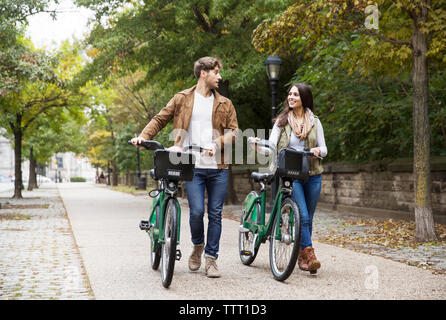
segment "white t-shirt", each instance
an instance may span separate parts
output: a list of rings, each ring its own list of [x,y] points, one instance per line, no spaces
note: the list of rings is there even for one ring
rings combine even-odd
[[[196,145],[204,147],[212,143],[212,114],[214,98],[213,94],[207,98],[195,91],[194,96],[194,102],[192,114],[188,130],[188,139],[185,140],[183,145]],[[215,155],[212,157],[207,156],[201,157],[200,152],[193,152],[196,158],[195,167],[203,169],[218,169]]]

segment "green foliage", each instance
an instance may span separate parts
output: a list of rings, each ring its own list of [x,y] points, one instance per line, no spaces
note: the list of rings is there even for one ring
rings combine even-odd
[[[77,3],[95,10],[98,18],[108,16],[107,23],[97,23],[88,39],[89,52],[93,60],[78,77],[79,84],[90,78],[102,83],[108,79],[124,79],[135,73],[139,73],[137,82],[132,87],[135,93],[143,88],[150,103],[151,115],[149,119],[166,104],[173,94],[196,83],[193,73],[193,62],[203,56],[219,56],[223,63],[222,76],[229,89],[223,93],[233,101],[241,128],[271,128],[271,101],[269,84],[266,75],[264,61],[266,57],[255,52],[251,44],[251,33],[262,20],[273,16],[290,5],[293,1],[268,1],[244,2],[231,0],[217,1],[150,1],[125,3],[125,1],[102,1],[78,0]],[[295,69],[298,59],[291,55],[288,63],[289,69],[284,71],[284,77]],[[285,88],[280,88],[280,94],[284,94]]]
[[[82,177],[71,177],[70,180],[70,182],[86,182],[86,178]]]
[[[305,52],[305,60],[291,81],[305,82],[312,87],[315,98],[316,112],[322,120],[331,160],[353,161],[410,156],[414,148],[414,129],[412,87],[422,88],[416,83],[411,83],[411,74],[416,72],[420,78],[420,70],[412,70],[414,26],[427,34],[427,56],[429,60],[429,98],[429,112],[431,135],[431,154],[444,155],[446,147],[444,73],[446,44],[446,3],[442,1],[399,0],[395,1],[385,0],[374,1],[360,0],[343,1],[339,0],[299,0],[273,19],[265,19],[253,32],[253,46],[260,52],[288,54],[295,52]],[[367,28],[364,23],[367,17],[364,9],[371,4],[379,7],[379,30]],[[428,22],[420,25],[415,22],[422,8],[428,8]]]
[[[349,73],[343,63],[344,57],[355,44],[348,41],[331,41],[315,48],[305,61],[302,67],[298,68],[290,83],[297,82],[304,82],[311,85],[314,97],[315,113],[321,120],[328,149],[328,161],[356,161],[377,160],[385,158],[392,158],[411,157],[413,150],[412,105],[412,92],[409,73],[403,72],[396,76],[374,75],[365,76],[357,72]],[[433,102],[430,112],[431,122],[431,154],[436,155],[444,155],[446,136],[444,131],[445,123],[445,108],[440,107],[446,103],[445,87],[446,79],[444,71],[435,71],[431,77],[430,86],[430,95]]]
[[[29,148],[33,146],[33,157],[40,163],[48,163],[54,153],[72,152],[78,155],[86,154],[86,147],[87,137],[84,125],[86,120],[82,112],[76,115],[77,119],[73,116],[71,116],[69,110],[65,110],[55,118],[49,119],[45,117],[39,118],[30,128],[24,139],[23,146],[24,151],[23,153],[24,157],[28,157]]]
[[[298,0],[273,19],[266,19],[254,30],[253,45],[260,52],[281,52],[285,54],[289,53],[295,40],[304,39],[307,49],[313,48],[322,39],[333,39],[353,30],[361,39],[361,48],[357,52],[361,58],[360,64],[369,62],[383,64],[392,71],[398,70],[391,67],[391,63],[400,66],[410,63],[410,51],[413,22],[413,18],[424,4],[421,0],[380,0],[376,1],[360,0]],[[429,36],[429,49],[427,56],[445,63],[446,39],[446,3],[441,0],[431,0],[427,6],[429,21],[421,27]],[[379,13],[379,30],[369,29],[364,24],[367,17],[365,10],[368,5],[374,5],[378,7]]]
[[[51,0],[0,0],[0,48],[2,49],[7,48],[15,43],[17,39],[17,35],[19,35],[23,29],[23,26],[27,24],[27,18],[30,16],[46,10]],[[57,4],[60,0],[51,1]],[[56,13],[51,12],[53,19]]]

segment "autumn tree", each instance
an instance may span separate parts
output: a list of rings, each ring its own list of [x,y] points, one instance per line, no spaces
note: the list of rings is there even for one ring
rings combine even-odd
[[[90,105],[90,96],[88,92],[88,83],[84,88],[71,90],[70,81],[73,76],[81,67],[81,59],[76,49],[70,47],[68,43],[63,44],[58,56],[52,56],[42,50],[35,50],[29,40],[21,40],[16,48],[8,54],[0,54],[0,66],[7,66],[8,70],[7,74],[12,75],[12,79],[16,82],[14,87],[4,92],[0,99],[0,124],[7,129],[14,138],[15,172],[15,185],[14,198],[21,198],[22,173],[21,169],[22,153],[22,145],[24,137],[28,132],[35,121],[41,117],[46,117],[54,120],[59,118],[60,113],[64,112],[64,108],[71,108],[71,112],[82,112],[82,109]]]
[[[86,43],[97,51],[93,61],[77,79],[81,82],[91,78],[101,82],[111,78],[121,78],[138,73],[139,80],[129,88],[135,93],[142,89],[149,103],[149,110],[159,111],[175,93],[196,83],[193,73],[193,62],[204,56],[219,56],[223,63],[222,75],[223,80],[220,84],[219,92],[233,101],[241,128],[271,128],[270,91],[265,71],[264,61],[266,57],[256,53],[251,44],[251,32],[263,19],[272,17],[292,3],[292,0],[268,1],[239,1],[233,0],[205,1],[201,0],[187,1],[166,1],[162,0],[134,1],[76,0],[77,4],[85,6],[96,12],[96,23]],[[229,179],[228,198],[231,202],[238,200]],[[290,59],[290,64],[295,67],[296,59]],[[294,68],[284,68],[285,74]],[[281,93],[285,93],[285,88],[280,87]]]
[[[27,131],[23,141],[23,155],[29,159],[29,169],[28,190],[30,191],[37,187],[36,170],[38,166],[43,167],[49,164],[52,156],[56,153],[72,152],[77,155],[84,155],[86,152],[86,146],[87,136],[84,127],[86,123],[87,119],[83,112],[78,112],[69,108],[65,108],[62,112],[55,114],[56,118],[40,117],[34,121]]]
[[[345,60],[350,59],[351,69],[359,70],[365,74],[372,71],[395,74],[401,69],[409,69],[412,76],[413,126],[415,205],[416,239],[420,241],[436,239],[432,213],[430,167],[430,130],[428,112],[428,61],[444,66],[446,59],[444,54],[446,49],[446,5],[445,1],[413,0],[399,0],[395,1],[383,0],[376,1],[354,0],[349,1],[331,0],[298,0],[274,19],[264,20],[254,32],[253,43],[259,52],[288,52],[297,43],[303,44],[307,50],[311,50],[324,39],[339,39],[347,33],[357,34],[360,43],[355,51],[345,55]]]

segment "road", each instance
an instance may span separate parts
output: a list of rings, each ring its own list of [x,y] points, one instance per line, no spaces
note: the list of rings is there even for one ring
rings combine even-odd
[[[446,299],[446,275],[434,275],[429,271],[386,259],[316,242],[314,243],[315,251],[322,264],[320,272],[314,276],[296,269],[289,279],[283,283],[274,280],[270,271],[268,253],[268,242],[262,246],[254,263],[249,267],[242,265],[238,255],[238,222],[223,218],[223,227],[218,264],[222,277],[217,279],[208,279],[204,273],[204,265],[198,272],[189,272],[186,262],[192,250],[188,220],[188,205],[182,205],[181,250],[184,257],[176,263],[174,276],[170,289],[162,287],[160,271],[153,271],[150,266],[149,249],[149,239],[146,233],[139,230],[139,221],[147,218],[151,199],[147,196],[135,196],[111,190],[103,186],[85,183],[57,184],[68,216],[94,295],[96,299],[147,299],[228,300],[265,299],[286,300],[309,299]]]

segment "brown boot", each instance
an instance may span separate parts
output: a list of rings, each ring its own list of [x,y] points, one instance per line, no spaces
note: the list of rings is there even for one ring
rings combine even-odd
[[[314,252],[314,248],[310,247],[306,247],[305,249],[304,247],[304,255],[306,256],[306,260],[308,271],[312,272],[310,273],[315,273],[317,269],[319,269],[321,266],[320,262],[317,259]]]
[[[304,271],[308,271],[308,266],[306,262],[307,259],[305,253],[304,254],[304,249],[299,249],[298,258],[298,265],[300,269]]]
[[[204,248],[204,244],[200,244],[202,245],[194,245],[192,254],[191,255],[189,258],[189,268],[191,271],[195,271],[199,269],[201,265],[201,258]]]

